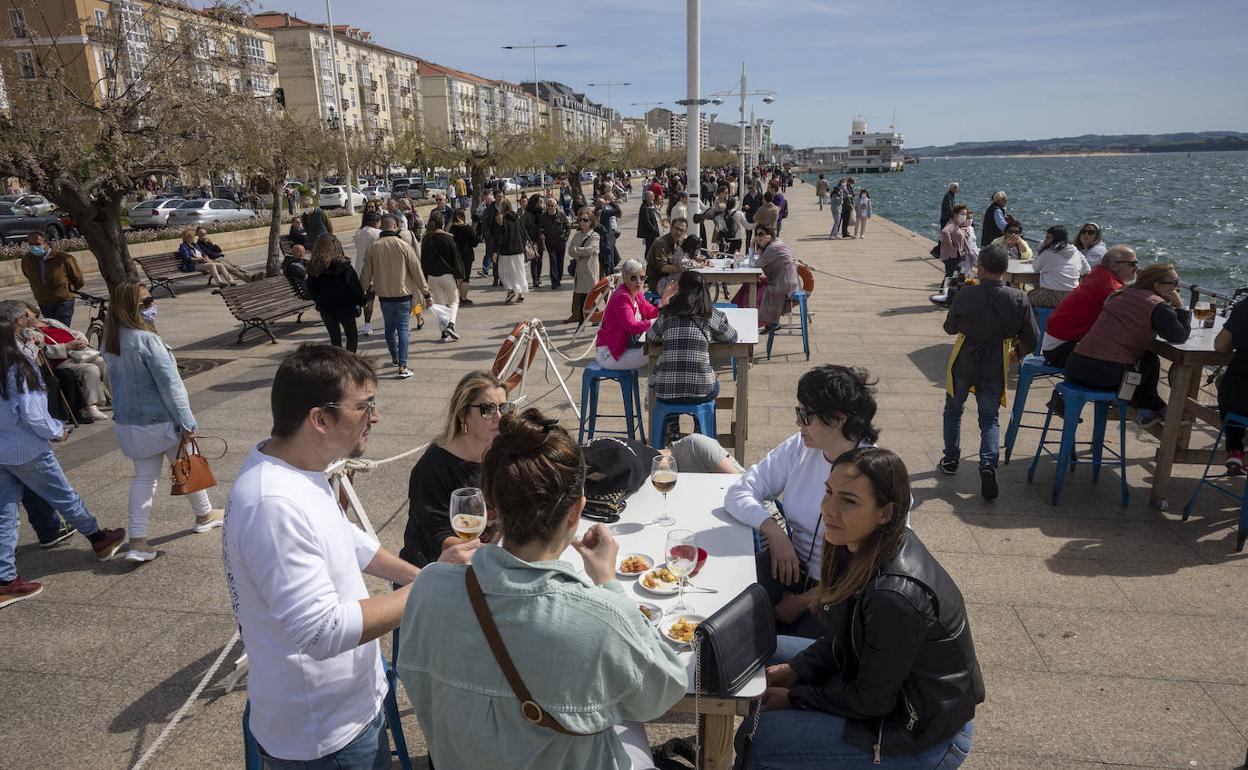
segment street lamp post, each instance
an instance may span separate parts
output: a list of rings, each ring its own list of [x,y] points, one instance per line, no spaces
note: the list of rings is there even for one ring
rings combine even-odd
[[[346,112],[344,107],[342,118],[340,122],[342,153],[341,152],[342,165],[341,174],[346,177],[346,208],[348,214],[354,214],[354,208],[352,194],[353,179],[349,164],[346,119]],[[327,27],[330,41],[331,55],[331,70],[334,82],[336,98],[340,107],[343,102],[337,62],[337,52],[332,17],[331,0],[326,0]]]
[[[701,212],[699,206],[701,185],[700,150],[700,121],[699,108],[704,101],[700,99],[700,18],[701,0],[687,0],[687,97],[684,101],[687,109],[686,136],[686,187],[689,199],[689,209],[695,215]]]
[[[501,46],[502,49],[511,50],[519,50],[528,49],[532,51],[533,76],[534,90],[534,96],[540,98],[538,91],[538,79],[537,50],[540,48],[566,48],[567,44],[538,44],[533,40],[530,44],[518,45],[507,45]]]
[[[762,96],[764,102],[769,104],[775,101],[776,91],[766,90],[748,91],[746,67],[743,61],[738,91],[732,91],[718,92],[712,95],[712,103],[722,103],[720,97],[727,96],[739,96],[739,125],[741,129],[740,151],[741,161],[739,165],[738,186],[738,195],[744,195],[745,185],[745,163],[747,155],[745,110],[747,96]],[[753,112],[751,108],[751,124],[753,121]],[[751,146],[754,140],[752,136],[751,141]]]

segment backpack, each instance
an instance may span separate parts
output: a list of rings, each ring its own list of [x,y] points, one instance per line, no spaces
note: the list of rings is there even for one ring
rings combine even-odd
[[[735,219],[735,211],[727,211],[724,216],[724,235],[729,240],[737,240],[738,225]]]

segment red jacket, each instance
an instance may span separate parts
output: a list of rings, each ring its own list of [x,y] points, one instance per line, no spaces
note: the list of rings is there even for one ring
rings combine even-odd
[[[1085,278],[1056,308],[1047,321],[1045,333],[1055,338],[1069,342],[1078,342],[1088,333],[1101,313],[1107,298],[1115,291],[1123,287],[1123,283],[1106,267],[1098,265]]]
[[[627,349],[630,336],[640,334],[648,330],[651,320],[657,316],[658,310],[639,293],[635,302],[626,285],[621,285],[614,291],[609,300],[595,342],[596,346],[606,346],[617,361]],[[637,320],[638,310],[641,320]]]

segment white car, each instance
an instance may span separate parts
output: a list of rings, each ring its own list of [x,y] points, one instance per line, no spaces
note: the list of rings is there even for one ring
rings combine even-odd
[[[129,226],[134,229],[151,228],[162,228],[167,226],[170,214],[185,201],[180,198],[168,198],[166,199],[151,199],[141,202],[132,208],[128,214]]]
[[[257,212],[226,199],[212,198],[182,201],[168,216],[167,226],[172,227],[196,226],[204,224],[245,220],[257,217]]]
[[[30,210],[36,215],[40,216],[50,214],[56,209],[55,205],[44,197],[37,194],[21,194],[19,195],[8,195],[0,196],[0,202],[6,202],[20,207],[24,207]]]
[[[514,178],[508,177],[500,180],[503,184],[505,193],[519,192],[522,188],[519,182]]]
[[[391,198],[391,192],[383,183],[378,185],[368,186],[361,191],[367,200],[383,200]]]
[[[341,185],[322,186],[318,193],[320,206],[325,209],[345,207],[347,202],[346,187]],[[354,207],[362,207],[366,201],[365,197],[357,187],[351,187],[351,202]]]

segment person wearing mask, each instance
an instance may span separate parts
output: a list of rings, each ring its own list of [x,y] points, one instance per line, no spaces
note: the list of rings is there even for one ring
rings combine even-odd
[[[354,256],[354,268],[357,278],[363,271],[368,250],[381,237],[380,216],[375,213],[366,214],[363,225],[353,236]],[[366,292],[362,305],[363,321],[361,333],[366,336],[371,335],[373,331],[371,321],[373,316],[376,294],[370,290]]]
[[[688,225],[686,218],[672,218],[669,232],[655,240],[646,254],[646,282],[648,290],[654,294],[659,294],[670,279],[683,271],[681,264],[681,244],[685,241]]]
[[[1029,292],[1028,298],[1033,307],[1054,308],[1073,291],[1091,270],[1088,262],[1076,247],[1069,242],[1066,227],[1059,225],[1049,227],[1034,261],[1034,267],[1038,276],[1038,287]]]
[[[525,237],[522,224],[509,199],[503,198],[498,204],[498,213],[495,218],[493,229],[496,256],[501,284],[506,289],[505,304],[524,301],[528,288],[528,281],[525,269],[524,241]]]
[[[21,258],[21,269],[30,286],[32,293],[39,308],[40,315],[57,321],[67,327],[71,326],[75,307],[75,292],[81,289],[84,284],[84,278],[80,267],[72,254],[49,247],[42,233],[32,232],[26,236],[26,249]]]
[[[540,239],[539,244],[548,256],[550,261],[550,269],[549,274],[552,290],[559,289],[563,280],[564,262],[570,225],[569,220],[557,203],[554,197],[545,198],[545,207],[538,217],[538,223]]]
[[[139,564],[157,559],[159,553],[148,539],[148,526],[155,494],[161,480],[166,457],[173,462],[183,441],[194,436],[198,427],[171,348],[159,336],[156,329],[157,306],[146,286],[136,280],[126,280],[113,287],[105,326],[103,353],[112,384],[114,428],[122,453],[133,461],[134,471],[128,499],[130,541],[125,560]],[[203,490],[183,495],[194,515],[193,533],[206,533],[222,525],[224,511],[213,508],[208,493]]]
[[[533,193],[527,200],[520,218],[521,226],[525,237],[533,246],[536,255],[534,259],[528,261],[529,272],[534,290],[540,287],[544,253],[540,219],[543,208],[542,197],[540,193]]]
[[[953,182],[948,185],[946,194],[942,198],[940,213],[940,227],[942,230],[949,220],[953,218],[956,196],[960,188],[958,182]]]
[[[981,248],[990,244],[997,238],[1003,235],[1007,226],[1006,211],[1008,200],[1006,193],[1002,191],[998,191],[993,194],[990,204],[985,212],[982,223],[979,244]]]
[[[1042,351],[1047,363],[1057,367],[1065,367],[1067,360],[1079,341],[1087,334],[1099,316],[1108,297],[1134,280],[1138,271],[1138,258],[1132,248],[1120,244],[1107,250],[1100,263],[1057,307],[1050,316],[1046,325]]]
[[[981,438],[978,463],[982,498],[993,501],[999,495],[996,474],[1000,450],[999,407],[1005,406],[1006,372],[1010,344],[1018,337],[1020,355],[1030,354],[1035,348],[1039,333],[1034,314],[1025,296],[1020,290],[1005,286],[1002,278],[1008,267],[1008,256],[1001,245],[990,245],[981,250],[978,272],[979,283],[963,286],[956,294],[943,325],[945,333],[958,336],[947,366],[943,423],[944,454],[938,465],[944,475],[956,475],[960,461],[961,421],[963,409],[970,392],[974,389]]]
[[[365,263],[359,277],[362,287],[375,293],[379,301],[383,318],[386,341],[393,365],[397,367],[396,379],[408,379],[414,374],[407,366],[409,342],[409,319],[412,311],[414,291],[419,291],[427,306],[431,298],[427,281],[421,268],[419,252],[399,236],[398,221],[388,214],[381,218],[382,235],[367,251]]]
[[[480,471],[485,503],[496,510],[503,544],[481,546],[468,568],[430,565],[413,588],[405,612],[396,664],[437,767],[485,770],[532,770],[653,767],[642,722],[659,717],[684,696],[688,681],[684,663],[641,613],[614,576],[618,547],[606,525],[596,524],[578,538],[586,472],[582,450],[565,431],[535,408],[501,418],[498,435],[483,458]],[[481,626],[487,622],[500,629],[513,668],[550,722],[532,723],[525,715]],[[584,572],[563,559],[569,545],[582,557]]]
[[[329,216],[319,205],[314,205],[312,197],[305,197],[302,202],[302,207],[300,218],[307,241],[304,245],[308,247],[314,248],[317,240],[324,234],[333,232],[332,222]]]
[[[1089,264],[1097,264],[1102,258],[1107,250],[1107,246],[1102,240],[1100,226],[1094,222],[1089,222],[1082,225],[1073,245],[1081,252]]]
[[[307,281],[308,295],[316,304],[316,308],[329,334],[330,344],[336,347],[342,347],[344,334],[347,351],[355,353],[358,343],[356,319],[366,298],[357,274],[350,260],[346,256],[339,238],[331,236],[319,240],[307,268]]]
[[[296,245],[292,247],[290,255],[285,258],[280,266],[283,274],[296,288],[301,297],[310,298],[307,283],[307,269],[306,252],[304,247]],[[341,249],[340,242],[337,248]]]
[[[1248,301],[1240,300],[1233,308],[1223,327],[1215,338],[1214,347],[1217,352],[1225,354],[1234,351],[1234,355],[1217,384],[1217,402],[1220,415],[1224,422],[1229,411],[1248,416]],[[1225,463],[1229,474],[1238,475],[1244,472],[1245,429],[1241,426],[1227,424],[1226,429],[1226,454]]]
[[[110,401],[109,373],[100,353],[89,347],[86,336],[53,319],[37,316],[28,330],[30,340],[38,345],[38,349],[60,385],[61,392],[66,395],[72,409],[76,410],[80,421],[86,423],[110,419],[100,408]],[[28,305],[33,313],[37,309]]]
[[[290,226],[288,232],[288,237],[292,245],[300,245],[309,248],[307,237],[307,233],[303,226],[302,219],[300,216],[293,216],[290,222]]]
[[[756,556],[756,575],[772,601],[778,632],[815,638],[822,633],[817,617],[808,613],[823,551],[819,506],[833,461],[856,446],[875,446],[880,431],[872,423],[876,413],[875,384],[866,370],[837,365],[822,365],[803,374],[797,385],[796,425],[799,431],[774,448],[727,490],[724,505],[729,515],[759,532],[765,547]],[[783,515],[778,517],[769,507],[777,499],[782,499]]]
[[[458,248],[452,235],[444,230],[441,211],[434,211],[429,218],[424,240],[421,245],[421,266],[428,280],[434,303],[449,307],[449,318],[441,332],[441,341],[445,343],[460,339],[456,325],[459,302],[459,287],[467,278],[467,272],[460,258]]]
[[[773,663],[765,669],[767,684],[751,752],[752,767],[839,767],[958,768],[971,751],[974,710],[985,698],[985,683],[977,660],[965,602],[956,584],[905,521],[911,506],[910,474],[900,458],[887,449],[860,446],[840,455],[829,473],[819,506],[824,547],[811,605],[826,625],[817,640],[779,636]],[[751,725],[746,722],[737,734],[738,766]]]
[[[659,311],[644,298],[645,282],[645,268],[639,260],[630,259],[621,264],[621,284],[614,290],[609,299],[595,341],[596,348],[595,361],[604,369],[618,370],[639,369],[647,363],[648,359],[639,338],[648,330]]]
[[[197,272],[209,275],[209,284],[215,279],[220,286],[235,286],[235,280],[224,266],[208,258],[195,242],[195,231],[189,227],[182,232],[178,255],[180,259],[179,270],[186,273]]]
[[[872,208],[869,193],[865,188],[859,191],[856,207],[855,234],[856,239],[864,239],[868,221],[872,215]]]
[[[256,278],[263,277],[263,272],[253,276],[244,269],[226,258],[221,248],[212,241],[206,228],[200,225],[196,230],[196,244],[202,253],[210,259],[222,266],[234,277],[243,282],[248,282]]]
[[[479,242],[474,228],[466,222],[465,209],[456,209],[454,221],[450,228],[450,233],[454,239],[466,276],[471,276],[473,263],[475,259],[475,248]],[[469,298],[470,280],[466,278],[459,283],[459,305],[464,306],[471,306],[474,302]]]
[[[574,281],[571,315],[564,322],[582,324],[585,320],[584,303],[599,279],[599,246],[600,236],[597,229],[597,216],[590,207],[583,207],[578,214],[577,221],[578,228],[568,239],[566,248]]]
[[[765,224],[756,224],[754,231],[754,247],[757,254],[756,266],[762,269],[766,281],[758,307],[758,318],[760,329],[769,330],[776,327],[792,296],[801,286],[796,270],[796,263],[787,245],[782,241]]]
[[[946,282],[960,270],[968,277],[974,269],[979,257],[979,250],[975,242],[971,213],[965,204],[958,204],[954,207],[952,220],[942,228],[939,242],[941,259],[944,263]]]
[[[335,461],[363,456],[370,431],[382,420],[376,401],[377,375],[368,361],[338,347],[304,344],[280,363],[271,388],[272,435],[251,448],[230,491],[229,516],[222,539],[225,576],[249,665],[249,723],[266,768],[324,767],[371,770],[389,765],[391,757],[382,703],[388,688],[378,638],[399,627],[412,582],[419,580],[420,570],[397,557],[345,517],[324,471]],[[363,575],[367,574],[400,586],[395,591],[372,597]],[[473,542],[451,550],[444,558],[464,562],[478,545]]]
[[[437,560],[444,551],[464,541],[454,534],[449,516],[449,500],[454,489],[480,486],[480,462],[498,433],[500,419],[513,411],[514,405],[508,401],[504,383],[489,371],[474,371],[463,376],[452,393],[444,427],[440,437],[432,441],[410,472],[408,491],[409,507],[401,558],[419,567],[423,567]]]
[[[1031,248],[1023,236],[1023,226],[1018,220],[1011,216],[1007,216],[1007,225],[1004,235],[996,239],[991,243],[1003,246],[1006,250],[1010,260],[1031,261],[1034,255]]]
[[[646,189],[643,193],[643,198],[638,215],[637,235],[643,242],[643,253],[648,254],[652,245],[662,234],[661,216],[652,191]]]
[[[853,219],[854,200],[853,179],[842,180],[841,189],[841,205],[840,214],[841,238],[850,238],[849,227]]]
[[[840,239],[841,222],[842,218],[841,212],[843,204],[843,197],[845,193],[843,185],[838,181],[837,185],[831,189],[829,199],[830,207],[833,218],[832,226],[829,235],[829,239]]]
[[[647,335],[647,341],[663,347],[649,378],[649,386],[653,396],[665,402],[679,404],[699,404],[715,399],[719,393],[719,385],[710,361],[709,346],[713,343],[734,343],[737,337],[726,316],[713,305],[701,274],[687,270],[679,276],[677,292],[660,310]]]
[[[1171,343],[1184,343],[1191,332],[1191,310],[1183,307],[1179,289],[1179,276],[1172,264],[1156,263],[1140,270],[1134,285],[1120,289],[1107,298],[1102,310],[1089,330],[1076,345],[1066,363],[1066,380],[1083,386],[1103,390],[1118,390],[1128,369],[1138,371],[1142,377],[1129,403],[1137,409],[1137,422],[1145,428],[1164,421],[1166,403],[1157,392],[1160,373],[1160,359],[1149,347],[1157,335]]]

